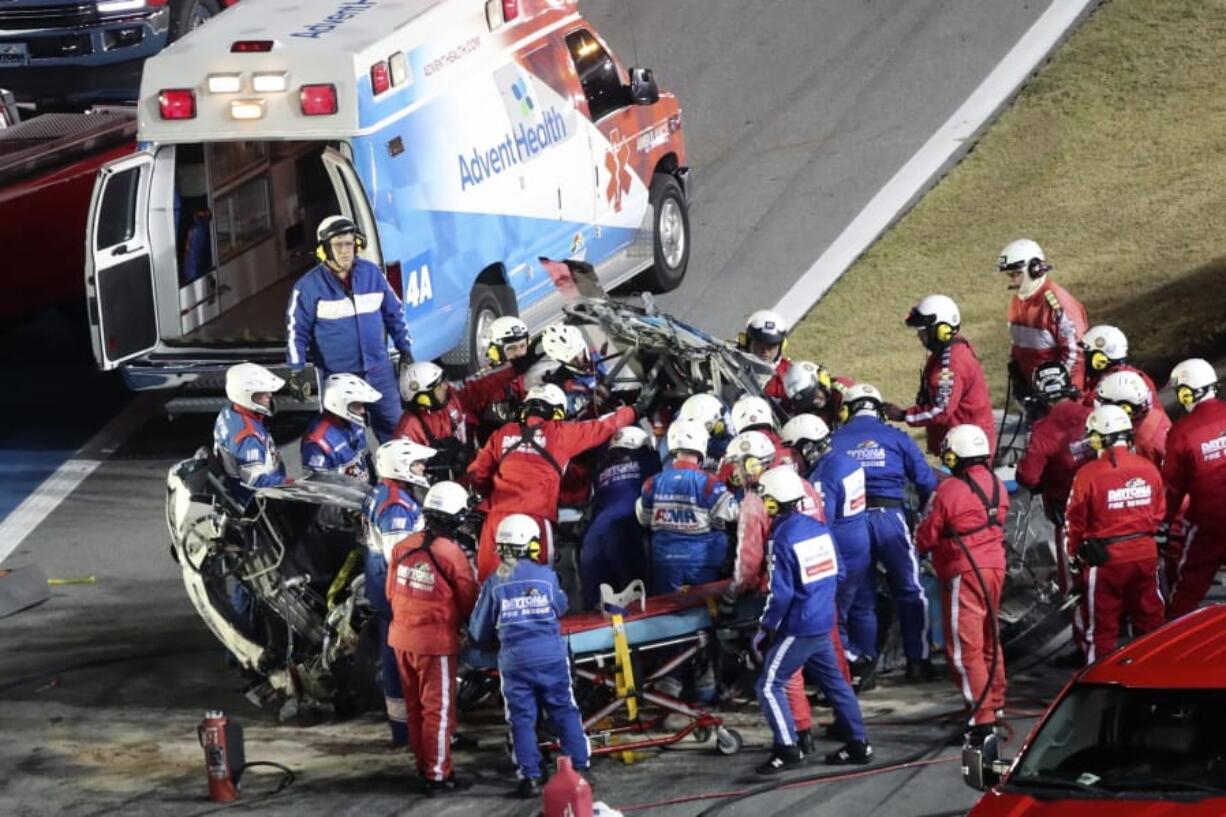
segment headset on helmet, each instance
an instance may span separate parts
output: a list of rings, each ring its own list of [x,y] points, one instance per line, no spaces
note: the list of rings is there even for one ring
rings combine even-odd
[[[368,423],[365,411],[353,411],[352,404],[377,403],[382,397],[381,393],[358,376],[348,373],[330,374],[325,382],[322,397],[322,403],[324,410],[363,427]]]
[[[677,415],[676,420],[694,420],[700,422],[711,436],[723,436],[727,431],[725,419],[725,405],[719,397],[710,393],[700,393],[689,396],[682,404]]]
[[[226,372],[225,391],[230,402],[249,411],[267,416],[275,414],[275,402],[270,401],[270,405],[266,407],[254,401],[253,396],[258,393],[275,393],[285,385],[285,380],[258,364],[247,362],[230,367]]]
[[[487,356],[491,363],[498,365],[507,362],[506,346],[518,343],[526,343],[529,339],[529,333],[527,325],[520,319],[514,316],[501,316],[490,323],[486,330],[484,339],[486,346]]]
[[[852,416],[869,407],[880,416],[881,409],[884,403],[882,396],[875,386],[865,383],[857,383],[846,388],[843,393],[843,401],[839,411],[839,421],[844,424]]]
[[[429,483],[425,475],[425,463],[438,453],[436,449],[422,445],[404,438],[397,438],[384,443],[376,450],[374,461],[376,474],[382,479],[392,479],[422,487],[429,487]],[[413,466],[418,463],[423,464],[420,473]]]
[[[756,486],[756,491],[761,497],[768,515],[772,517],[792,508],[807,496],[804,486],[804,481],[790,465],[784,465],[771,468],[762,474]]]
[[[541,337],[541,348],[548,357],[566,367],[576,371],[585,372],[590,369],[590,359],[587,343],[578,327],[563,323],[555,323],[545,328]]]
[[[522,417],[535,416],[555,420],[561,420],[566,418],[567,400],[566,395],[560,387],[550,382],[532,387],[527,393],[524,399],[521,411]]]
[[[696,454],[701,457],[706,455],[710,435],[700,421],[688,420],[675,420],[668,428],[666,439],[670,452],[688,451]]]
[[[437,409],[446,404],[446,398],[440,402],[435,393],[435,388],[445,381],[445,372],[440,366],[428,361],[412,363],[400,371],[399,386],[401,398],[407,403],[426,409]]]
[[[830,429],[824,420],[814,414],[800,414],[790,419],[782,428],[780,434],[782,442],[798,451],[810,467],[830,448],[832,441]]]
[[[778,424],[769,404],[764,398],[753,395],[746,395],[737,400],[731,411],[731,417],[734,430],[738,433],[757,428],[768,427],[777,431]]]
[[[1095,389],[1095,400],[1097,405],[1115,405],[1123,409],[1130,417],[1140,419],[1149,409],[1152,394],[1143,377],[1135,372],[1126,370],[1107,373],[1101,378]]]
[[[1174,388],[1177,400],[1188,412],[1205,399],[1216,395],[1218,386],[1218,378],[1212,365],[1200,358],[1191,358],[1181,362],[1173,369],[1170,378],[1170,386]]]
[[[331,239],[341,235],[354,234],[356,251],[361,252],[367,245],[366,238],[353,221],[347,217],[339,215],[332,215],[321,221],[317,229],[317,238],[316,257],[322,262],[334,260],[331,245]]]
[[[947,296],[937,294],[925,297],[912,307],[905,319],[905,324],[911,328],[928,330],[927,345],[931,348],[947,345],[960,330],[960,312],[955,302]]]
[[[498,555],[504,559],[528,559],[539,562],[542,553],[541,532],[539,525],[533,518],[524,514],[516,513],[504,518],[499,524],[495,534],[495,542]]]
[[[1101,451],[1116,444],[1131,442],[1133,434],[1133,426],[1129,416],[1120,406],[1110,405],[1104,405],[1096,407],[1087,418],[1085,426],[1087,432],[1085,438],[1095,451]]]
[[[787,339],[789,329],[783,317],[776,312],[769,310],[758,310],[750,315],[744,330],[738,334],[737,342],[738,348],[744,351],[750,351],[752,344],[758,343],[764,346],[780,346],[779,353],[780,357],[786,350]]]
[[[622,428],[615,432],[609,443],[610,449],[624,449],[631,450],[651,447],[650,436],[645,430],[637,426],[631,425]]]
[[[985,462],[991,455],[990,444],[986,433],[980,427],[970,424],[961,424],[950,429],[941,443],[941,459],[943,464],[953,471],[960,466],[973,464],[977,462]]]
[[[1128,353],[1128,342],[1124,333],[1118,328],[1108,325],[1097,325],[1087,330],[1079,342],[1087,357],[1087,363],[1091,371],[1101,372],[1116,364],[1125,363]]]
[[[1033,378],[1033,383],[1036,396],[1046,403],[1051,403],[1063,398],[1070,398],[1080,396],[1080,391],[1073,385],[1067,369],[1059,362],[1044,363],[1036,368]]]
[[[1002,272],[1009,272],[1024,270],[1032,280],[1037,280],[1051,270],[1051,265],[1047,263],[1042,249],[1037,243],[1029,239],[1017,239],[1004,247],[1001,251],[998,262],[998,269]]]
[[[776,449],[770,438],[758,431],[753,430],[740,433],[730,441],[724,455],[725,461],[739,465],[741,469],[734,469],[731,482],[739,487],[743,482],[740,471],[752,478],[756,478],[768,469],[776,456]]]
[[[783,376],[782,383],[786,399],[792,404],[822,408],[828,403],[833,387],[832,380],[828,371],[820,364],[809,361],[794,361]]]

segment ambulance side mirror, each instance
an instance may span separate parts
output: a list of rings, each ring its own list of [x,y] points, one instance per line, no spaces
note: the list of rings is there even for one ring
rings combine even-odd
[[[638,105],[648,105],[656,103],[659,99],[659,90],[653,73],[650,69],[642,68],[631,68],[630,73],[629,93],[632,103]]]

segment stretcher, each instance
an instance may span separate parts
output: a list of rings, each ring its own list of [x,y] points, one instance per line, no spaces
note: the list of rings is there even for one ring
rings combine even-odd
[[[602,610],[565,616],[560,623],[571,653],[578,700],[592,698],[601,702],[590,712],[583,712],[585,729],[591,741],[593,754],[620,754],[629,762],[636,750],[673,744],[691,735],[704,742],[714,735],[719,754],[734,755],[742,746],[741,736],[704,707],[681,700],[656,688],[661,680],[686,667],[708,659],[716,625],[716,601],[728,586],[727,580],[689,588],[672,594],[647,598],[640,581],[618,597],[604,588]],[[671,714],[683,717],[682,726],[670,730],[665,723]]]

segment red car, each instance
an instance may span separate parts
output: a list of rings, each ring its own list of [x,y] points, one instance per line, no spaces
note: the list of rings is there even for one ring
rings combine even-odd
[[[1214,605],[1193,612],[1129,644],[1078,673],[1063,689],[1011,762],[996,759],[995,744],[963,749],[962,775],[969,786],[988,790],[967,817],[1062,817],[1074,815],[1109,815],[1113,817],[1219,817],[1226,814],[1226,605]]]

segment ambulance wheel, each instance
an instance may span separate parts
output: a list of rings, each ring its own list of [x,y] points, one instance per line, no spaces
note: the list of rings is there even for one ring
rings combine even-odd
[[[739,752],[743,745],[743,739],[739,732],[734,729],[723,727],[717,727],[716,734],[717,741],[716,748],[719,754],[727,756],[733,755]]]
[[[666,292],[674,290],[681,284],[687,269],[690,250],[690,225],[686,197],[679,182],[670,174],[658,173],[653,176],[650,192],[650,201],[653,207],[654,219],[653,237],[654,253],[654,263],[652,268],[643,274],[643,281],[649,289],[655,292]]]
[[[220,12],[217,0],[178,0],[172,6],[171,34],[170,40],[176,40],[209,20]]]
[[[513,292],[505,287],[475,284],[470,294],[468,316],[463,342],[442,357],[443,365],[454,369],[456,375],[470,374],[480,370],[487,362],[482,343],[482,336],[490,324],[498,317],[517,314]]]

